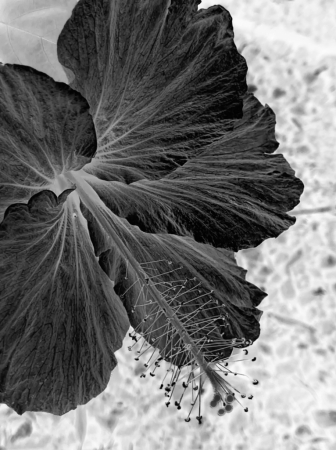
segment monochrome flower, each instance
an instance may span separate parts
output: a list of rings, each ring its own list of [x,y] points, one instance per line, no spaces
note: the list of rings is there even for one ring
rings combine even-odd
[[[116,362],[114,352],[119,349],[130,325],[143,340],[160,353],[154,365],[164,358],[174,366],[171,384],[176,382],[183,367],[191,367],[190,374],[198,370],[210,380],[216,394],[223,400],[223,412],[231,412],[234,392],[219,374],[218,364],[229,357],[234,347],[246,347],[258,338],[261,312],[257,307],[266,294],[245,280],[246,271],[236,265],[233,252],[258,245],[267,238],[276,237],[296,221],[286,213],[298,204],[304,186],[281,154],[273,154],[279,145],[275,138],[275,115],[246,90],[246,63],[234,45],[231,15],[221,5],[197,11],[198,0],[79,0],[58,39],[58,57],[69,79],[69,86],[26,66],[0,65],[0,253],[0,399],[21,414],[27,410],[63,414],[96,396],[105,389]],[[195,382],[192,374],[184,383],[186,387]],[[199,404],[202,389],[198,386]]]

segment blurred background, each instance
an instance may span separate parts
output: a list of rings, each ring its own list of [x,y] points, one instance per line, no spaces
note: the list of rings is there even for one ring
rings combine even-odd
[[[202,427],[193,419],[189,424],[184,421],[185,413],[165,406],[158,377],[139,379],[142,364],[133,360],[127,350],[128,340],[117,354],[119,363],[105,392],[85,405],[61,417],[45,413],[25,413],[21,417],[5,405],[0,405],[0,449],[64,449],[103,450],[115,449],[130,450],[155,449],[272,450],[336,450],[336,160],[336,9],[334,0],[226,0],[222,1],[203,1],[199,8],[220,4],[229,10],[233,18],[236,45],[248,62],[248,87],[263,104],[267,103],[276,112],[277,122],[276,132],[280,146],[277,152],[283,153],[305,185],[305,191],[297,208],[290,213],[297,216],[297,223],[277,239],[269,239],[257,248],[239,252],[236,256],[239,264],[248,270],[247,279],[265,290],[269,296],[262,302],[261,337],[249,350],[249,357],[257,356],[257,362],[246,361],[233,364],[236,370],[259,380],[259,386],[247,386],[255,398],[243,402],[250,409],[247,414],[238,406],[232,414],[219,417],[209,405],[213,393],[206,384]],[[55,43],[62,23],[69,15],[75,1],[62,0],[53,11],[51,6],[44,16],[35,16],[50,25],[40,25],[51,34],[45,39],[36,33],[31,53],[36,55],[38,46],[48,46],[55,58]],[[22,5],[20,1],[0,0],[0,32],[1,46],[0,61],[28,63],[23,59],[29,57],[27,50],[22,55],[5,44],[6,34],[17,31],[13,25],[18,16],[13,4]],[[235,385],[245,389],[245,377],[237,377]],[[38,63],[45,64],[40,50]],[[41,0],[37,3],[52,4],[47,0]],[[27,0],[25,5],[36,3]]]

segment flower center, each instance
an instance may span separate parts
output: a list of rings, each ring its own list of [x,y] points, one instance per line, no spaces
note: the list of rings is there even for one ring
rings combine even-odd
[[[67,172],[64,172],[56,177],[53,181],[53,182],[48,185],[47,188],[48,189],[52,191],[58,196],[64,191],[73,187],[73,183],[67,178]]]

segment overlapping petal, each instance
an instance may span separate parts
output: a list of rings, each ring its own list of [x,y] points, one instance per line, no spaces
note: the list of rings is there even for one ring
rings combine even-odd
[[[0,141],[0,223],[7,206],[17,202],[27,202],[31,196],[46,188],[55,190],[57,194],[70,187],[65,180],[61,180],[63,172],[79,169],[89,162],[95,153],[97,146],[96,133],[87,102],[79,93],[73,90],[63,83],[57,83],[47,75],[29,67],[17,65],[0,65],[0,122],[1,126]]]
[[[220,6],[197,11],[195,1],[171,2],[158,0],[151,2],[97,0],[93,2],[82,0],[74,9],[58,40],[58,52],[61,63],[71,70],[73,87],[87,97],[95,120],[99,143],[96,157],[83,170],[83,175],[113,212],[148,233],[169,233],[193,237],[197,241],[234,250],[255,246],[267,238],[277,236],[296,221],[285,213],[298,204],[303,186],[281,154],[271,155],[278,146],[274,136],[275,118],[271,108],[262,106],[252,94],[246,94],[245,76],[246,70],[245,62],[234,47],[231,19],[227,11]]]
[[[166,296],[172,308],[177,308],[182,302],[183,308],[179,310],[179,316],[188,322],[189,328],[210,320],[208,326],[192,336],[196,341],[206,336],[216,341],[216,349],[226,349],[227,340],[237,338],[255,341],[259,336],[260,329],[259,324],[261,312],[257,307],[267,294],[245,280],[246,271],[238,267],[232,252],[225,249],[216,249],[209,245],[199,244],[190,238],[170,235],[144,233],[137,227],[131,226],[124,220],[118,220],[114,225],[125,246],[139,264],[147,279],[152,282],[158,295]],[[110,238],[92,212],[82,204],[81,208],[88,223],[89,232],[101,267],[114,283],[114,289],[122,300],[127,311],[132,326],[142,331],[149,342],[161,335],[168,323],[161,310],[153,316],[153,307],[156,312],[158,306],[148,290],[144,281],[140,279],[120,247]],[[163,351],[165,357],[166,336],[162,340],[154,344]],[[204,309],[195,314],[202,305]],[[144,321],[147,315],[149,321]],[[175,333],[171,331],[168,337]],[[212,330],[209,334],[209,326]]]
[[[106,388],[111,372],[117,363],[114,352],[120,348],[129,323],[124,307],[113,289],[113,283],[100,268],[94,255],[86,223],[79,209],[79,200],[74,191],[66,190],[57,198],[52,191],[43,191],[33,196],[27,204],[16,204],[8,208],[0,228],[0,400],[21,414],[26,411],[43,411],[61,415],[96,396]]]
[[[231,17],[223,7],[219,6],[197,12],[198,1],[192,0],[184,1],[156,0],[152,1],[128,0],[85,0],[78,3],[58,39],[58,53],[60,62],[68,69],[70,85],[81,92],[89,102],[97,130],[99,149],[93,162],[84,169],[104,179],[123,181],[127,183],[144,178],[158,179],[182,165],[199,151],[203,145],[210,142],[223,131],[232,127],[232,120],[242,116],[242,101],[239,95],[246,90],[245,76],[247,71],[245,60],[238,53],[234,44]]]
[[[197,241],[236,251],[260,244],[264,239],[277,236],[295,222],[295,218],[285,213],[298,203],[303,186],[301,181],[294,177],[294,172],[281,154],[271,155],[278,145],[274,138],[274,113],[267,107],[263,107],[253,94],[249,94],[245,97],[243,118],[236,122],[232,131],[223,134],[221,138],[206,146],[203,152],[172,173],[159,180],[141,180],[127,185],[120,182],[102,180],[85,172],[85,168],[80,172],[111,210],[145,232],[156,233],[168,233],[191,236]]]

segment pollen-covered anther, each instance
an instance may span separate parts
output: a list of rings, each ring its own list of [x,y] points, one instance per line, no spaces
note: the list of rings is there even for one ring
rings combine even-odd
[[[220,416],[222,416],[226,413],[225,408],[220,408],[219,410],[218,408],[217,414]]]
[[[218,404],[219,402],[214,399],[212,401],[211,399],[210,406],[211,408],[215,408]]]
[[[217,402],[217,403],[221,401],[222,399],[221,395],[217,392],[214,394],[213,400]]]
[[[226,413],[231,413],[233,410],[233,405],[231,404],[226,404],[224,408]]]
[[[235,397],[233,393],[229,393],[231,394],[227,394],[225,398],[225,402],[228,403],[232,403],[235,399]]]

